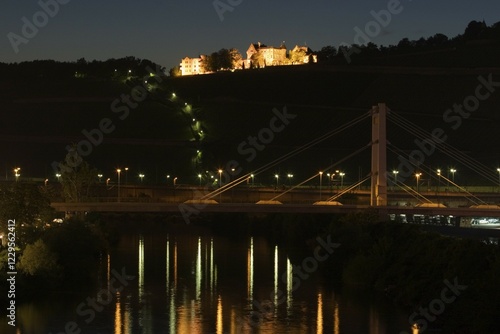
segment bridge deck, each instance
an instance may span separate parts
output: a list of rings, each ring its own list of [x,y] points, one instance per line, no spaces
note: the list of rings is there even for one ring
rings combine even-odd
[[[217,204],[195,203],[166,203],[136,202],[109,202],[87,203],[52,203],[52,207],[61,212],[125,212],[148,213],[176,213],[189,212],[193,213],[210,212],[225,212],[230,213],[234,212],[251,213],[346,213],[362,211],[370,209],[382,214],[417,214],[435,216],[435,215],[469,217],[500,217],[500,207],[496,208],[467,208],[457,207],[453,208],[437,207],[417,207],[395,206],[372,207],[364,205],[324,205],[302,204],[263,204],[241,203],[221,203]]]

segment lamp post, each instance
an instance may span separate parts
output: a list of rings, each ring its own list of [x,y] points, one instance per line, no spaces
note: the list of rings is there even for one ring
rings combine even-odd
[[[343,187],[343,179],[345,175],[345,173],[344,172],[340,172],[339,175],[341,178],[341,190]]]
[[[399,171],[397,170],[393,170],[393,172],[392,172],[394,176],[394,183],[397,187],[397,178]]]
[[[254,187],[254,179],[255,175],[253,174],[250,175],[250,176],[252,179],[252,187]]]
[[[104,174],[100,174],[96,175],[98,176],[99,183],[101,183],[103,175]]]
[[[321,170],[319,173],[320,180],[319,193],[319,199],[321,202],[322,198],[322,177],[323,173]]]
[[[201,188],[202,174],[198,174],[199,181],[199,185]]]
[[[120,202],[120,179],[121,169],[117,169],[116,172],[117,170],[118,187],[118,200],[116,201]]]
[[[500,191],[500,168],[497,168],[497,172],[499,173],[499,193]]]
[[[59,183],[60,181],[61,174],[58,173],[56,174],[55,175],[57,179]]]
[[[19,173],[21,169],[22,168],[17,167],[15,168],[14,169],[14,174],[16,182],[18,182],[19,176],[20,178],[20,173]]]
[[[141,174],[138,175],[141,181],[141,185],[143,183],[143,179],[145,176],[145,175],[141,173]]]
[[[124,168],[125,172],[125,183],[127,186],[128,182],[128,172],[129,168],[127,167]]]
[[[438,181],[438,186],[437,190],[439,193],[440,187],[441,173],[441,169],[437,169]]]
[[[418,194],[419,191],[419,183],[420,175],[421,177],[422,173],[417,173],[415,174],[416,178],[416,190]]]
[[[452,180],[454,184],[454,176],[456,171],[457,173],[457,170],[453,168],[451,168],[450,171],[452,174]]]
[[[287,174],[287,176],[289,183],[290,188],[291,186],[291,179],[293,178],[293,174]]]
[[[276,191],[278,189],[279,183],[279,175],[277,174],[275,174],[276,182]]]

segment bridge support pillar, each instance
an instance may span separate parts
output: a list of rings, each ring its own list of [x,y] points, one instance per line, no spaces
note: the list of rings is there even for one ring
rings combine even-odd
[[[386,142],[387,144],[386,135],[386,120],[387,108],[384,103],[380,103],[376,106],[373,106],[372,111],[372,153],[371,176],[371,201],[370,199],[371,206],[387,206],[387,159]]]

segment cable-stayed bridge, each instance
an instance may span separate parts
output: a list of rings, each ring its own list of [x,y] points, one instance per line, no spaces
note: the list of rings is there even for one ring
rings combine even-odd
[[[434,216],[485,217],[500,217],[500,171],[489,168],[446,142],[446,132],[438,128],[428,132],[412,123],[396,112],[390,111],[382,102],[364,114],[349,121],[251,172],[219,170],[219,186],[215,189],[208,187],[172,188],[173,194],[163,192],[146,201],[133,201],[121,195],[118,183],[118,198],[99,198],[94,202],[68,203],[52,203],[53,207],[60,211],[71,212],[93,211],[102,212],[176,212],[186,217],[204,212],[250,212],[329,213],[345,213],[368,209],[376,211],[382,216],[392,214],[413,214]],[[249,185],[252,179],[322,142],[367,121],[372,123],[371,141],[324,169],[281,191],[278,186],[274,190],[258,189]],[[451,178],[439,170],[434,170],[426,164],[427,158],[437,151],[474,171],[491,185],[491,190],[475,191],[455,183],[454,171]],[[371,171],[357,182],[332,189],[329,183],[333,174],[339,177],[338,166],[353,157],[371,148]],[[415,149],[408,154],[387,139],[386,131],[388,121],[415,137]],[[399,165],[397,169],[387,170],[387,150],[398,156]],[[426,171],[428,186],[421,183],[422,171]],[[319,187],[307,187],[312,181],[319,181]],[[436,185],[431,187],[430,180]],[[370,182],[369,191],[366,185]],[[123,192],[128,189],[122,186]]]

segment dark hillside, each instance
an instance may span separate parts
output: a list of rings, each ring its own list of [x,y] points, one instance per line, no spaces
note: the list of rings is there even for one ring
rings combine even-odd
[[[107,176],[112,176],[116,167],[125,165],[136,171],[146,173],[148,182],[163,182],[166,174],[176,174],[183,183],[196,184],[199,171],[215,171],[230,160],[236,160],[249,172],[369,111],[372,105],[383,101],[395,112],[430,132],[435,128],[443,128],[448,138],[447,142],[467,153],[495,171],[500,161],[498,134],[500,118],[500,86],[490,87],[494,92],[466,119],[455,129],[443,117],[446,111],[475,93],[481,78],[500,82],[500,68],[457,68],[382,66],[378,65],[342,66],[315,64],[219,73],[212,75],[172,78],[163,78],[160,85],[152,84],[147,98],[123,120],[112,109],[112,102],[130,93],[142,77],[55,77],[45,76],[19,77],[12,81],[0,80],[3,89],[0,93],[2,121],[0,127],[1,141],[0,152],[6,159],[6,172],[15,165],[23,166],[23,176],[52,177],[51,162],[64,159],[65,146],[83,140],[82,131],[95,129],[103,118],[109,118],[116,128],[103,137],[103,144],[95,146],[87,159]],[[260,182],[272,183],[274,174],[294,173],[298,179],[304,179],[367,144],[371,140],[370,120],[323,142],[268,171]],[[296,115],[282,131],[274,134],[272,140],[250,161],[248,153],[241,153],[249,136],[257,136],[262,129],[269,128],[274,108],[282,111],[285,105],[289,114]],[[368,172],[370,151],[366,151],[337,167],[346,171],[346,182],[352,182]],[[388,140],[407,154],[415,149],[414,136],[389,123]],[[437,151],[425,161],[434,168],[452,166],[459,169],[464,182],[477,182],[472,173]],[[193,107],[188,113],[171,101],[171,92]],[[390,168],[398,166],[397,154],[389,152],[388,163]],[[196,124],[196,131],[203,131],[202,137],[193,132]]]

